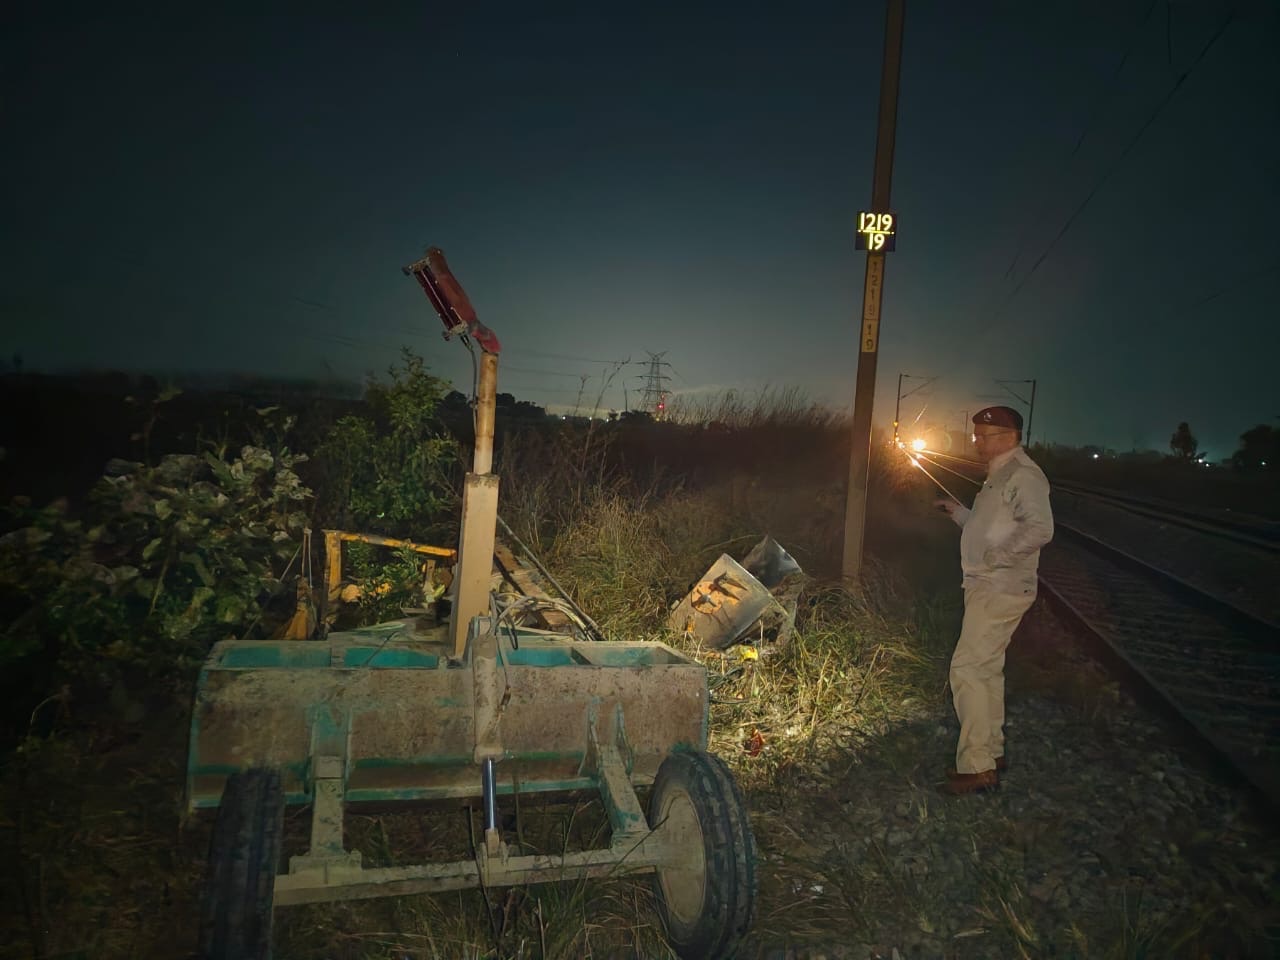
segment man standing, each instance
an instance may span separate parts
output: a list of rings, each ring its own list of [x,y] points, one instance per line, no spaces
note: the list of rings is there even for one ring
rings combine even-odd
[[[965,608],[962,627],[949,670],[954,706],[961,726],[954,770],[949,772],[945,790],[953,794],[968,794],[996,787],[1006,764],[1004,754],[1004,666],[1006,649],[1016,627],[1036,597],[1039,551],[1054,534],[1048,481],[1021,446],[1022,416],[1012,408],[994,405],[973,415],[975,445],[978,457],[987,464],[987,477],[970,510],[950,500],[935,501],[962,529],[960,546]]]

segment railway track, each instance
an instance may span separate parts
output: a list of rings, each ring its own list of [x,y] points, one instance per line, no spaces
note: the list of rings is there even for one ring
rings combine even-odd
[[[1096,501],[1117,506],[1135,515],[1147,517],[1163,524],[1171,524],[1202,532],[1273,553],[1280,553],[1280,523],[1262,518],[1236,514],[1225,510],[1202,509],[1178,503],[1148,498],[1071,481],[1055,480],[1051,484],[1055,491],[1070,493]]]
[[[1187,508],[1166,510],[1154,501],[1072,484],[1054,484],[1055,539],[1040,555],[1041,592],[1070,621],[1104,647],[1110,661],[1172,710],[1213,750],[1228,761],[1273,804],[1280,808],[1280,596],[1280,544],[1264,524]],[[980,484],[980,466],[925,458],[923,469],[939,467]]]
[[[1102,643],[1127,672],[1185,720],[1210,745],[1275,804],[1280,807],[1280,632],[1270,623],[1250,615],[1069,525],[1059,525],[1056,541],[1041,554],[1040,588],[1054,606],[1085,632]]]

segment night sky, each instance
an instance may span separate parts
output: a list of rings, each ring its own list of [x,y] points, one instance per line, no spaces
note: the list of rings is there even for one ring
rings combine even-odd
[[[408,4],[392,13],[231,14],[160,7],[144,17],[46,4],[9,20],[3,32],[6,204],[0,274],[1,358],[20,352],[27,370],[235,371],[356,380],[393,362],[402,343],[422,352],[435,372],[470,388],[467,352],[439,337],[439,321],[403,265],[438,244],[505,349],[500,389],[546,405],[596,404],[606,363],[664,350],[675,393],[799,386],[813,399],[843,408],[852,402],[864,256],[852,249],[856,211],[869,205],[884,18],[883,2],[579,5],[476,3]],[[1280,337],[1280,3],[908,0],[893,198],[901,233],[887,264],[876,420],[891,419],[899,372],[941,378],[905,403],[905,414],[952,424],[997,393],[992,377],[1039,380],[1034,433],[1057,442],[1165,449],[1178,420],[1187,420],[1213,458],[1229,456],[1242,430],[1280,415],[1276,360]],[[615,376],[602,407],[639,402],[641,365]]]

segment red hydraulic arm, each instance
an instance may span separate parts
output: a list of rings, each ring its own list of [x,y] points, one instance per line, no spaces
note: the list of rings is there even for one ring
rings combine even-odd
[[[481,347],[485,353],[496,355],[500,352],[500,344],[495,334],[481,322],[465,291],[450,270],[442,250],[437,247],[430,247],[425,257],[403,268],[405,274],[414,276],[421,285],[444,324],[446,339],[456,336],[468,336]]]
[[[499,478],[492,471],[499,341],[492,331],[480,323],[468,296],[449,269],[441,249],[432,246],[425,257],[403,269],[418,280],[445,325],[445,339],[455,336],[467,337],[480,346],[475,407],[475,444],[472,468],[465,477],[463,495],[453,611],[450,629],[454,660],[461,660],[465,655],[473,621],[488,612],[497,518]],[[490,696],[496,676],[496,640],[491,633],[479,635],[472,659],[486,671],[484,710],[477,699],[476,759],[491,762],[502,752],[497,739],[497,696]]]

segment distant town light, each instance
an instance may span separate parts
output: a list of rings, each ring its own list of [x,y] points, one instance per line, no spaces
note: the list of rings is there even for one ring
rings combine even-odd
[[[1100,458],[1100,454],[1096,452],[1092,454],[1092,459],[1096,460]]]

